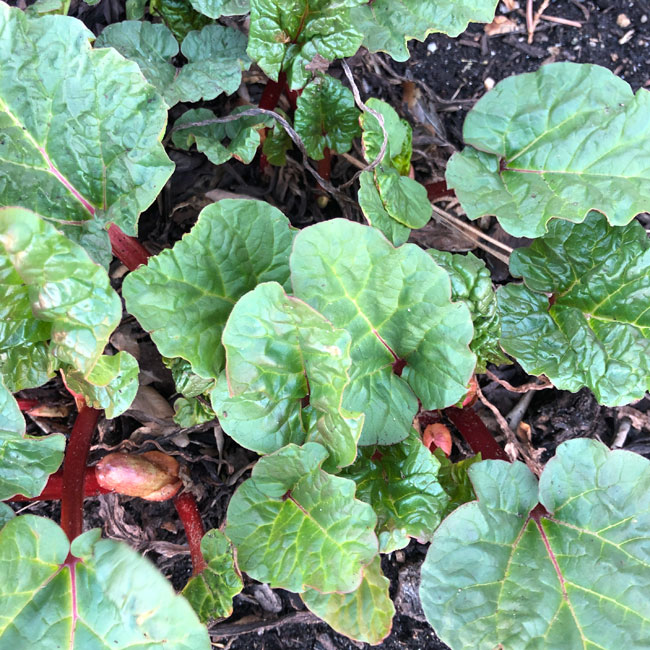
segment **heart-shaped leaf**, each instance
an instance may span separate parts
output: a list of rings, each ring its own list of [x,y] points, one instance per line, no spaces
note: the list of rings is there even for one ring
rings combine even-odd
[[[491,275],[484,262],[470,252],[464,255],[429,249],[428,252],[439,265],[449,273],[452,287],[452,301],[463,301],[471,311],[474,328],[474,336],[469,348],[477,355],[477,372],[485,372],[487,363],[503,364],[509,361],[500,348],[499,341],[501,334],[501,327],[496,295],[492,283]]]
[[[202,14],[214,19],[217,19],[225,15],[229,16],[246,14],[250,9],[250,4],[249,0],[189,0],[194,9]]]
[[[260,459],[253,470],[252,477],[244,482],[233,495],[228,508],[226,534],[236,547],[238,566],[254,579],[298,593],[304,592],[308,587],[323,592],[351,592],[360,586],[364,569],[377,555],[377,539],[374,533],[376,517],[370,506],[354,498],[355,486],[353,481],[328,474],[321,469],[328,452],[320,444],[309,442],[301,447],[291,444],[276,452]]]
[[[498,298],[502,321],[502,344],[507,353],[514,355],[529,374],[545,374],[559,388],[576,392],[585,385],[591,389],[600,403],[615,406],[641,398],[650,388],[650,242],[642,226],[636,221],[624,227],[610,227],[604,216],[593,212],[584,223],[578,224],[557,220],[549,224],[549,232],[527,248],[516,250],[511,257],[511,274],[524,277],[525,285],[509,284],[499,290]]]
[[[503,227],[512,235],[532,237],[542,236],[550,219],[559,218],[575,222],[582,222],[590,210],[597,209],[606,215],[612,225],[625,225],[637,214],[650,208],[650,91],[641,88],[635,96],[628,84],[605,68],[588,64],[557,63],[543,66],[537,72],[513,76],[501,82],[475,105],[466,118],[463,131],[465,141],[472,146],[453,156],[446,169],[447,186],[454,188],[468,217],[474,219],[486,214],[495,214]]]
[[[70,545],[63,531],[52,521],[31,515],[24,515],[11,520],[0,530],[0,646],[8,648],[67,648],[74,650],[97,648],[156,650],[162,647],[178,650],[210,650],[209,634],[185,599],[175,594],[171,585],[150,563],[125,544],[101,539],[99,530],[92,530],[80,536]],[[81,561],[67,560],[69,551]]]
[[[409,228],[421,228],[425,226],[431,217],[433,210],[425,188],[421,184],[407,176],[402,176],[395,168],[380,166],[374,170],[375,183],[384,206],[390,217]]]
[[[129,274],[123,283],[123,293],[129,311],[151,335],[161,353],[168,357],[182,357],[191,363],[194,372],[206,378],[217,378],[224,366],[224,352],[221,346],[221,334],[231,310],[238,299],[261,282],[273,280],[286,285],[289,277],[288,259],[293,237],[288,220],[279,210],[264,202],[237,199],[220,201],[205,208],[191,232],[173,247],[150,259],[148,264]]]
[[[350,9],[366,2],[366,0],[293,0],[288,4],[283,0],[251,0],[250,27],[248,53],[271,79],[277,80],[281,71],[286,72],[291,89],[302,88],[310,80],[311,72],[305,67],[319,56],[328,61],[354,55],[360,47],[363,37],[353,23],[350,14]]]
[[[312,589],[308,590],[301,594],[302,599],[310,610],[325,621],[338,632],[356,640],[373,645],[380,643],[390,633],[395,609],[389,594],[389,580],[383,576],[379,555],[371,563],[364,568],[361,586],[349,593],[338,593],[324,594]]]
[[[468,347],[473,331],[469,311],[465,305],[451,303],[449,277],[421,248],[408,244],[396,249],[375,229],[345,220],[336,219],[305,228],[297,235],[290,261],[294,294],[309,303],[337,327],[347,329],[352,339],[352,365],[350,383],[344,395],[343,406],[349,410],[367,414],[359,444],[390,444],[407,438],[420,399],[425,409],[438,409],[454,404],[466,394],[469,380],[475,364],[475,357]]]
[[[41,493],[50,474],[57,470],[62,461],[66,438],[61,433],[38,437],[25,435],[25,422],[16,401],[4,384],[0,375],[0,500],[8,499],[18,494],[33,497]]]
[[[650,461],[626,450],[611,452],[601,443],[586,438],[564,442],[546,467],[539,482],[523,464],[489,460],[472,466],[469,471],[478,499],[452,513],[437,530],[422,568],[421,600],[426,615],[440,637],[455,650],[482,648],[601,648],[605,650],[647,647],[650,637],[647,622],[650,618],[650,603],[646,596],[650,587],[650,521],[648,503],[650,488]]]
[[[357,485],[356,496],[373,507],[378,519],[377,532],[381,553],[389,553],[406,546],[412,538],[416,538],[422,543],[429,541],[447,509],[449,498],[439,483],[437,476],[441,464],[428,448],[424,446],[416,432],[412,430],[407,438],[396,445],[364,448],[353,465],[343,470],[340,475],[354,480]]]
[[[352,14],[354,23],[364,34],[363,45],[372,52],[385,51],[396,61],[406,61],[410,56],[406,41],[412,39],[423,41],[431,32],[441,32],[455,37],[465,30],[470,22],[491,22],[494,17],[496,0],[390,0],[375,0],[361,7],[354,9]]]
[[[301,138],[309,156],[317,161],[324,157],[324,149],[328,148],[337,153],[349,152],[353,140],[360,135],[359,119],[360,111],[356,108],[353,93],[339,81],[328,75],[320,75],[306,86],[298,98],[294,121],[295,130]]]
[[[0,59],[4,62],[0,76],[0,122],[4,135],[0,168],[3,181],[0,191],[0,205],[21,205],[60,222],[84,222],[95,216],[104,224],[114,222],[128,234],[135,235],[138,215],[154,201],[174,168],[159,142],[167,120],[167,108],[155,89],[143,80],[139,67],[109,48],[92,50],[89,41],[95,37],[79,20],[65,16],[27,17],[24,12],[0,2]]]
[[[182,593],[197,613],[202,623],[212,619],[229,617],[233,610],[232,598],[243,589],[242,579],[236,568],[233,555],[233,550],[226,536],[216,528],[207,532],[201,540],[201,552],[207,564],[207,568],[189,580]]]
[[[322,444],[330,452],[325,468],[334,470],[354,462],[363,419],[359,413],[352,413],[342,408],[343,392],[349,381],[350,355],[350,337],[345,330],[335,328],[322,316],[302,301],[286,295],[278,283],[264,283],[241,298],[234,307],[223,332],[222,341],[226,351],[226,378],[221,378],[212,394],[212,403],[224,430],[242,445],[259,453],[271,453],[291,442],[301,444],[307,440]],[[309,408],[303,408],[305,398],[309,403]]]

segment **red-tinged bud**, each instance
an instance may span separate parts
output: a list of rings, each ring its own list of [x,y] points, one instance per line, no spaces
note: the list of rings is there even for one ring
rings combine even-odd
[[[104,457],[97,465],[95,469],[97,480],[101,487],[124,495],[140,497],[152,501],[161,501],[169,499],[175,496],[183,485],[178,476],[179,472],[179,464],[173,457],[157,451],[150,451],[139,455],[119,453],[111,453]]]
[[[428,425],[427,425],[422,435],[423,444],[433,452],[437,448],[441,448],[447,457],[450,455],[452,450],[452,439],[449,429],[443,423],[433,423]]]
[[[472,375],[469,384],[468,392],[464,399],[462,403],[462,408],[472,406],[476,402],[477,398],[477,390],[478,386],[477,382],[476,375]]]

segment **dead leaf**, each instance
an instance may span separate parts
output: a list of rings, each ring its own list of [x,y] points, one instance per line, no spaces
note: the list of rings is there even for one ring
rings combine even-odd
[[[496,16],[494,20],[489,24],[485,25],[484,30],[487,35],[491,36],[510,33],[517,30],[518,26],[516,22],[505,16]]]

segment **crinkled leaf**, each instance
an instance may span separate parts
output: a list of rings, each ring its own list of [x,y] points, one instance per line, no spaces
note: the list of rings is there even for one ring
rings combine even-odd
[[[190,32],[182,42],[181,51],[188,61],[180,70],[175,83],[175,90],[179,101],[195,102],[214,99],[222,93],[230,95],[237,91],[241,83],[241,73],[250,67],[251,62],[246,52],[247,39],[243,33],[236,29],[219,25],[209,25],[198,31]]]
[[[337,327],[348,329],[352,339],[352,366],[350,383],[344,395],[343,406],[352,411],[364,412],[366,416],[360,444],[391,444],[407,437],[420,399],[425,409],[438,409],[455,403],[468,392],[466,387],[475,364],[475,357],[468,347],[473,331],[470,314],[465,305],[451,303],[449,276],[419,247],[408,244],[396,249],[376,229],[340,219],[309,226],[297,235],[290,261],[294,294],[309,303]],[[392,370],[396,358],[406,363],[399,378]]]
[[[207,405],[195,398],[179,398],[174,403],[174,409],[175,413],[173,417],[174,422],[183,428],[189,428],[213,420],[216,416],[213,410]]]
[[[369,171],[363,171],[359,179],[360,183],[358,195],[358,201],[365,217],[369,224],[384,234],[388,240],[396,246],[404,244],[408,239],[411,229],[392,218],[388,212],[387,212],[375,183],[374,173]]]
[[[284,166],[286,163],[286,152],[293,148],[293,141],[285,129],[278,123],[274,121],[274,126],[267,131],[262,150],[269,164],[276,166]],[[276,108],[276,111],[286,117],[281,109]]]
[[[363,418],[359,413],[352,413],[342,408],[343,392],[349,380],[350,356],[350,337],[345,330],[334,328],[323,316],[301,301],[286,295],[278,283],[264,283],[241,298],[234,307],[223,332],[222,343],[226,351],[226,381],[221,380],[212,394],[213,405],[225,432],[242,445],[259,453],[271,453],[290,443],[302,444],[306,440],[321,443],[328,451],[330,456],[325,463],[326,468],[334,470],[354,461]],[[302,409],[305,398],[309,400],[309,409]]]
[[[461,505],[476,498],[468,473],[469,468],[474,464],[482,460],[481,454],[452,463],[441,448],[436,448],[433,453],[440,463],[438,474],[438,480],[442,487],[449,497],[449,502],[444,512],[444,516],[448,515]]]
[[[94,44],[95,48],[112,47],[118,51],[124,57],[137,63],[147,81],[155,87],[165,100],[168,106],[174,106],[179,100],[175,86],[176,69],[170,60],[179,53],[179,45],[171,31],[165,24],[156,24],[140,20],[128,20],[123,22],[108,25],[97,38]]]
[[[138,382],[139,366],[135,358],[127,352],[122,351],[112,356],[104,355],[100,357],[88,376],[84,378],[83,374],[73,369],[64,372],[67,386],[75,392],[83,395],[88,405],[97,409],[104,409],[108,419],[116,417],[128,409],[135,398],[139,386]]]
[[[169,27],[178,41],[182,41],[192,30],[200,30],[205,26],[213,22],[210,18],[194,10],[190,0],[150,0],[149,5],[149,10],[152,15],[161,17],[164,24]]]
[[[646,596],[650,587],[650,523],[648,495],[650,491],[650,461],[626,450],[610,452],[601,442],[581,438],[562,444],[543,472],[539,484],[524,464],[485,460],[469,469],[478,500],[453,512],[437,530],[422,569],[421,600],[426,615],[440,637],[455,650],[482,648],[563,648],[642,649],[648,647],[650,603]],[[532,511],[539,499],[550,515]]]
[[[92,50],[89,41],[95,37],[79,20],[65,16],[48,16],[30,19],[21,11],[0,3],[0,60],[4,61],[0,75],[0,128],[5,136],[0,147],[0,205],[22,205],[56,221],[85,221],[95,216],[104,224],[114,222],[128,234],[135,235],[138,215],[153,202],[174,169],[160,142],[167,118],[167,108],[153,87],[145,82],[138,66],[109,48]]]
[[[448,186],[454,188],[469,218],[474,219],[486,214],[495,214],[503,227],[514,236],[536,237],[543,234],[550,219],[559,218],[582,223],[590,210],[597,209],[605,214],[612,225],[625,225],[637,214],[650,208],[650,92],[642,88],[635,96],[628,84],[605,68],[588,64],[556,63],[541,67],[537,72],[513,76],[501,82],[475,105],[466,118],[463,133],[469,147],[451,157],[446,174]]]
[[[353,140],[360,135],[359,117],[361,112],[356,108],[353,93],[339,81],[328,75],[320,75],[306,86],[298,98],[294,121],[294,128],[303,141],[308,154],[312,159],[319,160],[324,157],[324,149],[328,148],[337,153],[349,152]]]
[[[338,632],[356,640],[373,645],[380,643],[390,633],[395,609],[389,594],[389,580],[383,576],[379,555],[364,569],[361,585],[351,593],[339,593],[323,594],[311,589],[301,594],[302,599],[309,609]]]
[[[214,385],[214,379],[201,377],[192,372],[192,368],[190,363],[184,359],[180,358],[170,358],[162,357],[163,365],[170,369],[175,385],[177,391],[187,398],[195,397],[211,390]]]
[[[57,229],[64,234],[67,238],[81,246],[88,254],[93,261],[102,266],[108,271],[113,258],[112,249],[108,232],[104,226],[100,221],[94,219],[86,222],[79,222],[79,225],[68,225],[61,223],[56,223]]]
[[[100,532],[94,529],[80,536],[70,545],[64,532],[52,521],[30,514],[11,519],[0,531],[0,646],[4,648],[68,648],[72,650],[87,650],[94,648],[157,650],[163,646],[179,650],[210,650],[209,634],[185,599],[175,594],[171,585],[149,561],[125,544],[100,538]],[[81,560],[71,568],[65,559],[70,551]]]
[[[306,67],[319,55],[328,61],[354,55],[360,47],[363,37],[352,22],[350,9],[366,2],[367,0],[273,0],[251,0],[250,27],[248,53],[271,79],[277,80],[281,70],[286,72],[291,89],[302,88],[310,79],[311,73]]]
[[[457,36],[467,28],[469,22],[481,22],[490,23],[494,17],[497,2],[492,0],[375,0],[371,3],[366,3],[352,12],[354,24],[364,35],[363,45],[372,52],[386,52],[397,61],[406,61],[410,56],[406,41],[412,39],[423,41],[429,33],[441,32],[453,37]]]
[[[112,332],[119,323],[122,310],[119,298],[111,287],[106,271],[91,260],[83,249],[59,233],[51,224],[32,212],[19,208],[0,208],[0,259],[8,260],[16,274],[9,273],[10,294],[7,311],[3,310],[13,330],[3,344],[7,348],[50,339],[49,353],[60,362],[70,364],[85,376],[90,372],[100,356]],[[3,367],[3,373],[11,373],[11,367]],[[0,261],[0,268],[7,270],[7,264]],[[22,280],[20,284],[15,282],[16,275]],[[33,315],[30,319],[27,306]]]
[[[506,352],[516,357],[529,374],[544,374],[559,388],[576,392],[583,386],[590,387],[600,403],[615,406],[641,398],[650,388],[650,243],[644,229],[636,221],[624,227],[611,227],[602,215],[593,212],[583,224],[577,224],[556,220],[549,225],[549,232],[527,248],[515,250],[511,258],[511,273],[524,278],[526,285],[507,285],[499,290],[498,296],[502,322],[502,344]],[[546,293],[553,294],[552,306]]]
[[[324,592],[350,592],[359,587],[363,576],[363,570],[377,555],[377,539],[374,533],[376,517],[370,506],[354,498],[355,484],[350,480],[330,475],[320,468],[327,456],[326,448],[310,441],[301,447],[291,444],[272,454],[261,458],[253,469],[252,476],[241,485],[232,497],[228,508],[226,534],[236,547],[239,568],[254,579],[299,593],[311,588]]]
[[[214,19],[217,19],[225,15],[229,16],[246,14],[250,9],[250,0],[190,0],[191,4],[194,9],[202,14]]]
[[[452,300],[464,302],[470,310],[474,325],[474,336],[469,348],[477,355],[477,372],[484,372],[488,363],[500,364],[508,363],[508,359],[501,350],[499,343],[501,328],[496,296],[489,271],[484,262],[470,252],[464,255],[430,249],[426,250],[440,266],[448,272],[452,287]]]
[[[188,150],[195,144],[198,151],[202,151],[212,163],[219,165],[224,163],[233,157],[247,164],[251,162],[255,155],[260,143],[260,135],[259,130],[270,120],[261,117],[245,117],[225,123],[218,123],[201,126],[193,126],[174,132],[172,139],[174,144],[180,148]],[[175,123],[174,127],[213,119],[217,116],[209,109],[191,109],[183,114]],[[233,115],[246,109],[246,106],[233,111]]]
[[[401,175],[407,175],[410,170],[410,163],[412,151],[412,130],[410,124],[405,120],[400,118],[395,110],[387,103],[376,98],[370,98],[366,103],[367,107],[381,114],[384,119],[384,127],[387,133],[387,147],[382,161],[385,165],[395,167]],[[376,117],[368,112],[364,112],[361,117],[361,124],[363,131],[362,140],[365,158],[369,162],[373,162],[379,154],[384,140],[384,134],[380,124]]]
[[[57,470],[62,461],[65,444],[65,437],[59,433],[46,436],[26,436],[25,431],[25,422],[15,399],[7,389],[0,375],[0,500],[8,499],[20,493],[31,498],[41,493],[50,474]]]
[[[8,504],[0,502],[0,531],[6,523],[15,517],[15,513],[11,507]]]
[[[343,470],[340,475],[354,480],[357,486],[356,497],[371,505],[377,515],[377,534],[381,553],[389,553],[406,546],[413,537],[423,543],[428,542],[447,509],[449,499],[437,479],[440,463],[412,429],[408,437],[396,445],[364,448],[353,465]]]
[[[288,259],[294,235],[285,216],[269,204],[252,200],[224,200],[204,208],[192,231],[173,247],[150,259],[148,264],[129,274],[123,283],[123,293],[129,311],[151,335],[161,353],[168,357],[181,357],[189,361],[194,372],[206,378],[217,378],[224,365],[224,352],[221,346],[221,333],[232,308],[238,299],[261,282],[274,281],[287,285],[289,277]]]
[[[422,228],[428,222],[431,217],[433,210],[424,186],[407,176],[401,176],[396,169],[380,166],[375,169],[375,182],[382,202],[388,214],[398,222],[410,228]]]
[[[189,580],[182,592],[183,595],[193,607],[202,622],[207,622],[212,619],[228,617],[233,612],[232,598],[243,589],[242,579],[235,566],[232,548],[229,541],[221,531],[214,529],[207,532],[201,540],[201,552],[207,564],[207,568]]]
[[[127,20],[140,20],[144,17],[145,9],[148,0],[126,0],[126,14]]]

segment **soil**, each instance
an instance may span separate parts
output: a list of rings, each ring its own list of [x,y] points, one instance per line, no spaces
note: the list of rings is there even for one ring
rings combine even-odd
[[[411,43],[412,59],[401,65],[382,55],[359,54],[350,62],[363,95],[385,97],[415,125],[415,176],[423,182],[442,179],[449,154],[462,145],[462,123],[466,113],[493,83],[514,74],[537,70],[540,65],[554,61],[588,62],[606,66],[631,84],[634,90],[650,86],[650,0],[555,0],[545,14],[581,23],[581,28],[541,20],[529,45],[526,33],[525,0],[520,0],[521,7],[505,15],[515,23],[516,32],[487,37],[483,25],[473,25],[456,40],[437,34],[420,43]],[[153,344],[132,318],[127,317],[111,342],[116,346],[137,346],[144,379],[152,392],[124,416],[101,424],[99,437],[92,450],[91,463],[112,449],[162,449],[177,456],[189,473],[207,529],[223,524],[228,501],[238,484],[247,477],[256,456],[235,445],[214,422],[183,432],[161,416],[159,399],[173,402],[174,388],[170,374],[163,366]],[[282,170],[262,175],[257,164],[246,166],[234,161],[216,168],[197,152],[170,151],[178,167],[157,203],[141,218],[140,237],[153,253],[170,246],[192,227],[200,209],[211,200],[204,192],[218,190],[262,198],[280,207],[298,228],[340,214],[359,219],[356,207],[332,200],[321,210],[312,199],[315,190],[297,158]],[[346,639],[305,611],[300,599],[286,591],[262,589],[251,580],[236,598],[233,617],[212,626],[214,647],[235,650],[351,650],[369,646]],[[647,423],[650,400],[644,399],[628,410],[601,407],[586,389],[575,395],[552,389],[535,392],[523,415],[533,449],[543,450],[539,461],[546,462],[560,443],[572,437],[593,437],[611,445],[623,424],[632,423],[622,447],[650,456],[650,428]],[[171,506],[109,495],[86,501],[86,528],[101,526],[107,536],[122,539],[148,555],[179,589],[191,573],[183,531]],[[423,618],[417,599],[417,573],[428,548],[414,541],[408,547],[383,558],[383,569],[391,581],[391,594],[398,608],[391,634],[378,648],[385,650],[441,650],[446,648]],[[123,2],[101,0],[95,7],[73,0],[72,12],[97,34],[108,24],[125,19]],[[436,225],[417,233],[414,241],[448,250],[471,250],[473,243]],[[510,391],[484,375],[480,381],[486,397],[506,415],[523,397]],[[70,404],[63,387],[55,381],[23,396]],[[517,365],[491,369],[498,377],[518,386],[531,380]],[[68,431],[73,415],[63,420],[34,419],[30,424],[31,431]],[[357,171],[341,158],[334,163],[332,182],[337,185]],[[254,70],[242,95],[256,101],[262,90]],[[58,518],[57,504],[29,505],[29,511]],[[487,258],[498,282],[507,280],[507,268]],[[208,104],[225,115],[237,97]],[[484,409],[479,412],[498,437],[499,428],[491,413]],[[125,270],[115,262],[110,271],[117,289]],[[507,236],[489,221],[480,225],[507,241]],[[169,118],[171,123],[186,107],[176,107]]]

